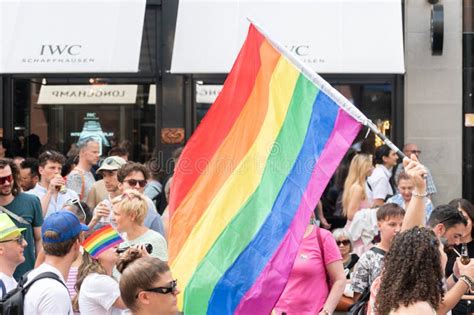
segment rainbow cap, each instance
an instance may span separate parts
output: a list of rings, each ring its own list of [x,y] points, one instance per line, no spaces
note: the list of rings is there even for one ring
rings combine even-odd
[[[86,239],[82,244],[84,250],[88,252],[92,257],[96,259],[101,253],[110,248],[118,245],[124,241],[119,234],[113,229],[111,225],[107,225],[97,230]]]

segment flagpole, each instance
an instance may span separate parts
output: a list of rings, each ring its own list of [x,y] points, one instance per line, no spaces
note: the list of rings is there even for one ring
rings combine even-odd
[[[305,64],[292,52],[284,46],[272,39],[272,37],[257,23],[251,18],[247,17],[248,21],[261,33],[262,33],[272,46],[294,64],[301,72],[305,77],[319,87],[319,89],[323,91],[345,111],[352,117],[368,128],[377,135],[380,139],[403,159],[406,155],[382,133],[378,129],[376,125],[369,119],[345,97],[328,83],[311,68]]]

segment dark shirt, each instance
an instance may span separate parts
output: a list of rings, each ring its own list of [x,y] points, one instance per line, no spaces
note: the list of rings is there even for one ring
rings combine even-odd
[[[350,256],[350,258],[347,263],[344,263],[344,271],[347,279],[349,279],[355,265],[359,259],[359,257],[357,254],[353,253],[351,253]]]
[[[17,227],[26,229],[23,233],[25,239],[28,244],[24,251],[25,261],[17,267],[14,273],[14,278],[18,280],[22,275],[34,268],[35,261],[36,257],[35,252],[35,244],[33,230],[34,227],[40,227],[43,223],[42,210],[40,200],[36,196],[24,193],[19,193],[10,204],[3,206],[7,209],[26,220],[30,224],[24,224],[17,221],[13,218],[11,218]]]

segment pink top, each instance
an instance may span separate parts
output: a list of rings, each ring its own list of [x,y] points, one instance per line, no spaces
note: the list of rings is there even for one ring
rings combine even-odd
[[[338,260],[342,260],[341,254],[331,233],[325,229],[320,229],[321,236],[324,248],[324,256],[325,260],[323,265],[323,263],[315,227],[312,232],[302,241],[287,284],[275,308],[277,314],[284,312],[288,315],[312,315],[318,313],[322,308],[326,300],[329,293],[326,277],[326,270],[325,266]]]

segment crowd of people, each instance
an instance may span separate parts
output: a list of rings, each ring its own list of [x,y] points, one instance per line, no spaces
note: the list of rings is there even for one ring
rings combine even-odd
[[[42,151],[37,158],[0,158],[0,297],[3,301],[1,313],[34,314],[176,314],[179,289],[168,268],[166,196],[165,189],[169,189],[156,160],[151,160],[144,164],[128,161],[128,153],[126,149],[119,147],[110,149],[108,156],[99,162],[99,143],[92,137],[78,144],[78,155],[68,160],[62,153],[51,150]],[[10,307],[18,302],[12,296],[23,289],[24,299],[21,309]]]
[[[108,156],[99,162],[99,143],[91,138],[79,143],[77,157],[68,160],[59,152],[47,150],[35,158],[0,159],[0,296],[5,302],[22,287],[25,293],[22,309],[25,314],[176,314],[179,287],[168,266],[167,232],[169,219],[166,203],[172,178],[164,179],[156,159],[142,164],[128,160],[128,150],[119,147],[111,149]],[[421,151],[413,144],[406,144],[403,152],[411,158],[398,161],[397,153],[384,144],[372,154],[358,152],[347,159],[347,166],[341,165],[339,171],[346,169],[343,187],[339,190],[333,206],[328,206],[324,197],[318,205],[307,227],[286,286],[274,308],[274,314],[382,314],[470,314],[474,287],[474,262],[467,257],[474,257],[473,205],[466,199],[456,199],[446,204],[435,206],[431,198],[437,191],[430,171],[418,161]],[[178,160],[180,150],[173,157]]]

